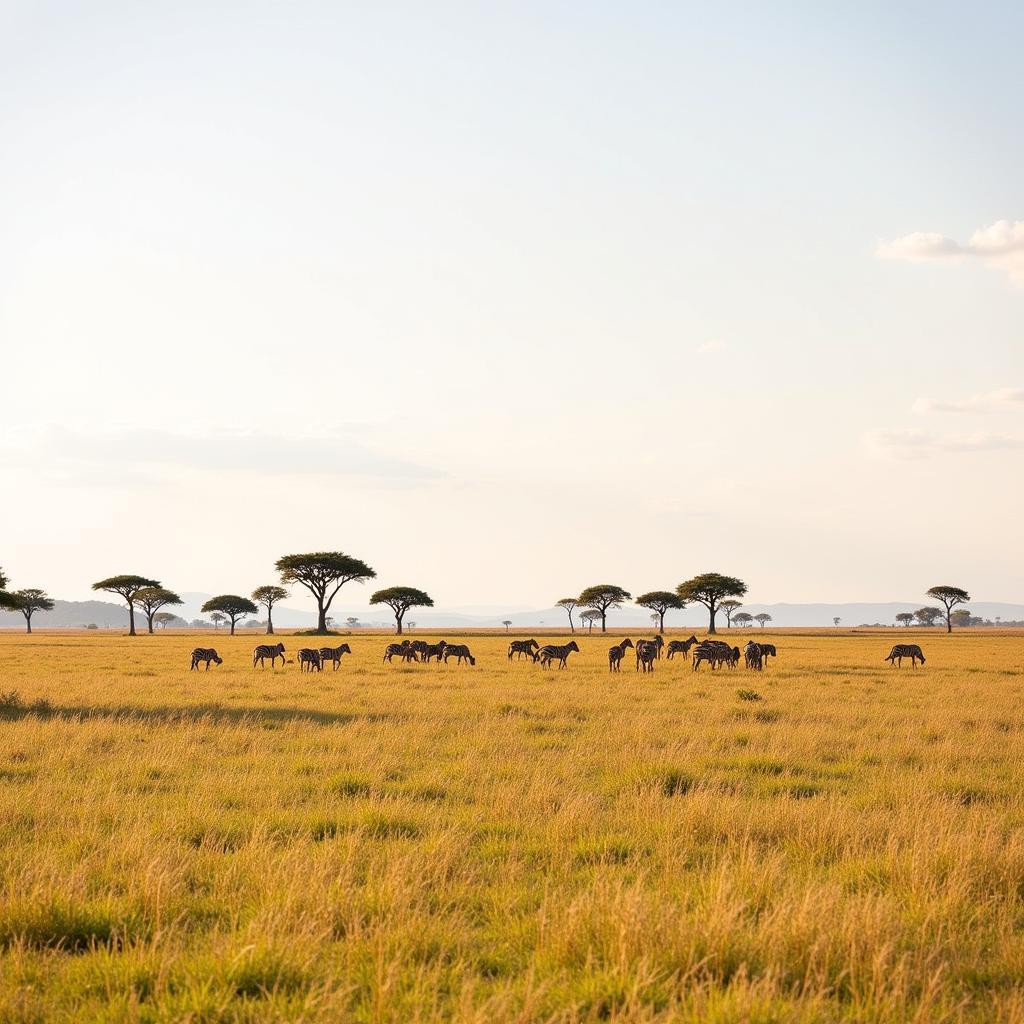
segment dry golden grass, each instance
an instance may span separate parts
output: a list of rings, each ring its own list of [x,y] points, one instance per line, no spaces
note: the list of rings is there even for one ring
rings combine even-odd
[[[207,672],[187,672],[191,636],[0,636],[0,641],[0,909],[0,1021],[646,1021],[1024,1021],[1024,794],[1021,636],[923,633],[927,666],[898,671],[883,663],[892,635],[772,634],[781,654],[765,673],[690,671],[686,662],[660,663],[653,676],[606,672],[607,638],[586,636],[564,673],[505,661],[506,637],[470,637],[478,668],[380,665],[385,638],[356,636],[340,671],[300,676],[297,665],[261,673],[248,667],[255,637],[215,638],[226,664]],[[284,636],[291,653],[308,639]]]

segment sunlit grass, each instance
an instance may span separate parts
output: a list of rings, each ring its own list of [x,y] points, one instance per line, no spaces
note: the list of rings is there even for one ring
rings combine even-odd
[[[469,637],[478,667],[380,665],[385,638],[356,636],[339,672],[252,671],[253,637],[211,638],[226,660],[208,673],[187,671],[194,637],[0,636],[0,1021],[787,1021],[1024,1020],[1024,641],[1019,635],[923,634],[928,663],[917,671],[883,664],[892,637],[772,634],[780,655],[765,672],[691,670],[686,661],[659,662],[653,675],[607,673],[607,639],[584,635],[565,672],[505,660],[506,638]]]

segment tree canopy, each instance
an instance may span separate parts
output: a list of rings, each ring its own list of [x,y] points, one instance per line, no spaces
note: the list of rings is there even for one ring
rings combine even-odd
[[[620,608],[623,603],[631,599],[631,594],[620,586],[608,584],[593,585],[583,590],[579,596],[577,604],[597,612],[601,622],[601,631],[606,633],[606,617],[609,610]]]
[[[944,606],[947,632],[952,632],[952,609],[957,605],[971,601],[970,595],[965,589],[947,585],[933,586],[927,591],[927,595],[940,602]]]
[[[919,621],[926,626],[930,627],[935,625],[936,621],[943,617],[942,609],[934,607],[928,606],[917,610],[914,614]]]
[[[317,603],[318,613],[317,631],[322,633],[327,631],[327,614],[334,598],[345,583],[353,581],[362,582],[376,577],[376,572],[364,562],[341,552],[314,552],[282,556],[274,563],[284,583],[298,583],[310,591]]]
[[[650,609],[654,614],[652,621],[656,621],[660,633],[664,633],[664,618],[667,611],[683,609],[687,606],[676,593],[665,591],[653,591],[638,596],[634,601],[638,606]]]
[[[572,614],[578,603],[578,599],[573,597],[567,597],[557,601],[555,606],[563,608],[567,611],[571,632],[575,633],[575,629]]]
[[[272,608],[278,601],[286,599],[289,595],[285,588],[274,585],[264,585],[254,589],[251,596],[254,601],[266,607],[267,611],[267,627],[266,634],[273,635],[274,631],[272,619]]]
[[[433,607],[433,599],[424,591],[413,587],[401,586],[396,586],[377,591],[370,598],[370,605],[382,604],[391,608],[395,615],[396,621],[396,635],[402,634],[404,616],[411,607]]]
[[[148,588],[161,588],[161,581],[137,575],[126,574],[109,577],[92,584],[93,591],[103,591],[119,595],[125,600],[129,613],[129,635],[136,636],[135,619],[135,600],[139,591]]]
[[[210,599],[203,604],[201,610],[203,612],[220,612],[230,620],[230,632],[234,636],[237,619],[245,615],[258,614],[258,608],[250,599],[237,595],[219,595]]]
[[[741,627],[749,626],[753,622],[754,618],[749,612],[738,612],[733,615],[732,620],[733,622]]]
[[[723,611],[727,616],[727,627],[731,628],[733,615],[738,609],[742,607],[742,602],[734,599],[727,599],[719,602],[719,610]]]
[[[709,625],[708,632],[712,634],[716,633],[716,614],[723,599],[730,598],[740,598],[745,596],[747,589],[746,584],[738,578],[716,573],[704,573],[682,583],[676,589],[677,596],[686,603],[701,603],[709,610]]]
[[[147,619],[148,632],[152,634],[154,630],[154,616],[162,608],[170,605],[175,606],[183,604],[182,599],[175,593],[165,588],[158,586],[143,588],[136,592],[134,600],[143,610]]]

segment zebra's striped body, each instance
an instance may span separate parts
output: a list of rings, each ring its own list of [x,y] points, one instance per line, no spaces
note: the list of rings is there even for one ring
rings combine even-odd
[[[298,651],[297,657],[301,671],[322,671],[322,663],[319,650],[310,648],[303,648]]]
[[[760,645],[756,642],[750,641],[745,646],[744,651],[745,667],[750,670],[760,671],[762,668],[762,654]]]
[[[654,662],[659,657],[660,647],[654,640],[638,640],[635,646],[636,660],[636,671],[654,672]]]
[[[446,664],[449,658],[454,656],[457,660],[457,664],[461,664],[464,659],[472,666],[476,664],[476,660],[467,645],[456,645],[446,644],[443,651],[443,657]]]
[[[404,660],[408,661],[425,660],[426,652],[428,648],[427,642],[423,640],[416,640],[411,643],[404,655]]]
[[[621,665],[626,649],[634,647],[631,638],[626,638],[618,644],[612,646],[609,650],[609,671],[621,671]]]
[[[409,652],[411,646],[409,640],[405,640],[400,643],[391,643],[387,645],[383,658],[383,662],[391,662],[394,656],[398,656],[405,659]]]
[[[430,645],[426,645],[422,653],[422,661],[428,662],[435,658],[440,662],[448,645],[446,641],[442,640],[436,644]]]
[[[915,644],[896,644],[892,649],[886,660],[897,665],[897,667],[901,667],[902,658],[907,657],[911,659],[912,666],[916,668],[918,659],[923,665],[926,659],[919,645]]]
[[[333,667],[336,671],[340,666],[341,657],[345,654],[352,654],[349,644],[342,644],[336,648],[327,647],[318,649],[322,664],[328,661],[333,662]]]
[[[715,640],[705,640],[695,645],[693,661],[693,670],[696,671],[701,663],[706,661],[713,669],[719,668],[723,663],[734,667],[739,658],[739,650],[730,646],[724,642]]]
[[[197,670],[199,662],[204,662],[207,672],[209,669],[211,660],[219,665],[223,662],[215,649],[195,648],[191,654],[191,661],[190,670]]]
[[[772,644],[758,644],[760,651],[762,661],[766,663],[768,657],[777,657],[776,647]]]
[[[518,661],[524,654],[536,662],[537,658],[536,650],[540,648],[536,640],[531,638],[527,640],[515,640],[510,643],[508,650],[508,660],[512,660],[513,654],[516,654]]]
[[[560,670],[566,667],[568,655],[574,651],[578,652],[579,648],[575,641],[571,641],[566,645],[548,645],[541,647],[538,653],[538,659],[543,666],[550,668],[551,662],[558,660]]]
[[[666,653],[666,659],[671,660],[676,653],[681,653],[685,658],[689,658],[690,649],[699,642],[695,635],[691,635],[691,637],[684,641],[678,640],[671,640],[667,646]]]
[[[272,668],[275,667],[276,658],[281,657],[283,665],[285,662],[285,647],[283,643],[278,643],[274,645],[260,645],[255,648],[253,655],[253,668],[259,662],[261,668],[265,666],[265,659],[270,659]]]

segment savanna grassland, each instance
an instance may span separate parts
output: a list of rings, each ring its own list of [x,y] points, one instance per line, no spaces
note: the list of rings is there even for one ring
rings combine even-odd
[[[0,644],[0,1021],[489,1021],[1024,1021],[1024,636],[989,632],[919,633],[929,663],[915,671],[883,664],[892,635],[772,634],[780,653],[765,673],[690,671],[687,662],[660,662],[652,676],[606,672],[607,637],[583,635],[566,672],[505,661],[506,637],[468,637],[478,667],[380,664],[385,637],[356,635],[340,671],[300,675],[297,665],[254,673],[249,662],[254,636],[3,635]],[[187,671],[194,643],[215,643],[226,662],[208,673]],[[308,639],[284,636],[290,654]]]

